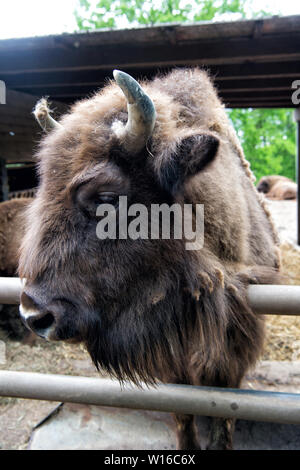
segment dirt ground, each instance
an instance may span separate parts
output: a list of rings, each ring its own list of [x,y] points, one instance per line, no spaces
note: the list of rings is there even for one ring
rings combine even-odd
[[[0,359],[0,370],[30,371],[34,372],[92,376],[99,375],[91,363],[88,353],[84,350],[83,346],[60,343],[48,343],[39,339],[33,346],[10,340],[0,329],[0,340],[5,348],[5,358]],[[59,404],[48,402],[10,398],[0,398],[0,449],[25,449],[28,443],[32,429],[52,411]],[[262,360],[275,361],[300,361],[300,317],[278,316],[266,316],[266,339],[264,352]],[[293,245],[296,231],[295,214],[297,204],[293,201],[272,201],[269,206],[282,242],[281,249],[283,270],[287,275],[287,283],[300,284],[300,250]]]
[[[6,362],[0,365],[0,369],[4,370],[25,371],[30,371],[35,372],[92,376],[97,374],[92,366],[89,367],[90,361],[88,355],[81,346],[70,345],[61,343],[49,343],[39,340],[32,347],[16,341],[9,341],[2,332],[0,336],[6,347]],[[25,449],[28,443],[32,429],[59,404],[44,401],[40,401],[0,397],[0,449]]]
[[[284,275],[284,284],[300,285],[300,248],[296,244],[296,213],[297,215],[296,201],[290,201],[268,201],[269,208],[276,228],[279,234],[281,255],[282,271]],[[264,355],[261,359],[265,360],[291,361],[300,360],[300,316],[266,316],[266,332],[267,332]]]

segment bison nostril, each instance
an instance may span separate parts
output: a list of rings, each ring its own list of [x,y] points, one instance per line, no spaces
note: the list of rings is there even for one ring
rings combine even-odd
[[[47,313],[47,314],[40,318],[32,321],[31,328],[38,334],[42,334],[46,330],[52,326],[55,321],[55,320],[54,316],[50,313]]]

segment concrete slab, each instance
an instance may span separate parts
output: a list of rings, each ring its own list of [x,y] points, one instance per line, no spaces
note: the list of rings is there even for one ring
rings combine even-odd
[[[129,450],[152,449],[156,450],[165,449],[175,449],[175,438],[173,421],[169,414],[144,411],[73,404],[64,404],[55,416],[51,417],[34,431],[29,446],[30,450],[76,450],[122,449]]]
[[[146,411],[72,404],[64,404],[36,427],[32,435],[28,448],[32,450],[73,450],[77,449],[96,450],[152,450],[175,449],[175,428],[171,414]],[[236,424],[234,439],[234,447],[238,450],[291,450],[300,449],[300,426],[245,421],[239,420]],[[254,372],[246,377],[243,388],[300,393],[300,361],[288,362],[280,362],[266,361],[259,364]],[[202,448],[206,448],[210,419],[206,417],[197,417],[199,436]]]
[[[36,429],[33,433],[28,449],[33,450],[151,450],[175,449],[175,429],[171,416],[166,413],[161,413],[84,405],[64,404],[58,411],[54,417],[49,419]],[[234,446],[236,450],[291,450],[300,449],[300,426],[292,425],[284,425],[269,423],[251,422],[239,420],[236,425],[236,429],[234,437]],[[197,421],[200,440],[202,448],[206,448],[210,419],[205,417],[198,417]]]

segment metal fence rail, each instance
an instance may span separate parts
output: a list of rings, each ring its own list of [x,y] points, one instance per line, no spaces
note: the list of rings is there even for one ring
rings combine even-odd
[[[22,282],[20,278],[6,277],[0,277],[0,304],[19,304],[20,299],[20,295],[22,286]]]
[[[22,372],[0,371],[0,396],[8,396],[53,401],[59,401],[116,407],[199,415],[206,416],[220,417],[290,424],[300,424],[300,395],[270,392],[202,387],[186,385],[170,385],[161,384],[156,387],[147,387],[143,389],[127,384],[121,387],[119,382],[107,379]]]
[[[261,314],[288,315],[300,315],[300,286],[288,285],[250,285],[248,288],[248,294],[249,302],[252,308],[256,313]],[[21,280],[18,278],[0,277],[0,304],[18,304],[22,285]]]
[[[154,388],[141,389],[128,384],[123,387],[116,381],[105,379],[7,371],[0,371],[0,396],[4,396],[54,401],[58,401],[138,409],[210,416],[292,424],[300,424],[300,394],[295,394],[191,386],[187,385],[167,385],[161,384]],[[248,289],[248,299],[253,310],[258,314],[300,315],[300,286],[266,285],[251,285]],[[0,304],[18,304],[22,285],[20,278],[0,278]]]

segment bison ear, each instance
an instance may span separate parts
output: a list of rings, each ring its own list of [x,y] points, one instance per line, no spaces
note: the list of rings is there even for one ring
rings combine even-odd
[[[166,160],[164,165],[160,169],[160,179],[164,188],[174,193],[186,180],[188,178],[198,173],[208,166],[215,159],[219,145],[219,141],[215,136],[208,134],[196,134],[182,139],[175,154],[169,156]]]

